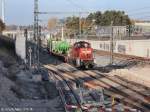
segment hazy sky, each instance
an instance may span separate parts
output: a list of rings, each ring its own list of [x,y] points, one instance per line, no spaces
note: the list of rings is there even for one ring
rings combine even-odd
[[[83,11],[81,12],[90,11],[94,11],[101,10],[99,11],[112,10],[123,10],[131,16],[134,17],[141,19],[150,19],[150,0],[39,0],[40,10],[41,11]],[[6,20],[7,24],[32,24],[33,22],[33,8],[34,0],[5,0],[6,2]],[[47,20],[47,18],[55,16],[56,17],[61,17],[65,15],[53,15],[45,16],[43,15],[39,18]]]

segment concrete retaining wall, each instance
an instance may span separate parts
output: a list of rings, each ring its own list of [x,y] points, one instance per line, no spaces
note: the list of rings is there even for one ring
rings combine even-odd
[[[15,48],[16,51],[16,53],[21,59],[25,60],[26,56],[26,38],[22,36],[21,36],[17,38],[16,39],[15,46],[16,50]]]
[[[150,58],[150,40],[117,40],[119,41],[114,41],[114,51],[115,53],[119,53],[129,55],[131,55],[143,57]],[[99,50],[110,51],[110,41],[100,41],[88,40],[83,40],[85,41],[90,42],[93,48],[97,50]],[[78,41],[84,41],[80,39],[77,39],[79,40],[74,39],[67,39],[68,42],[72,44]]]

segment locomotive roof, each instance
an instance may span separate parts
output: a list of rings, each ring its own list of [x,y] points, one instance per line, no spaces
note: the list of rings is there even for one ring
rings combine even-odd
[[[90,44],[89,42],[83,41],[78,41],[80,42],[76,42],[75,44],[79,44],[77,43],[81,44],[85,43]]]

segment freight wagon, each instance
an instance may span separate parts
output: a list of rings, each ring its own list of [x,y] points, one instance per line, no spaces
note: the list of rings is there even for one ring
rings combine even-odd
[[[47,43],[47,49],[49,53],[58,57],[64,61],[65,63],[67,60],[68,54],[70,46],[68,42],[64,41],[58,40],[49,39]]]

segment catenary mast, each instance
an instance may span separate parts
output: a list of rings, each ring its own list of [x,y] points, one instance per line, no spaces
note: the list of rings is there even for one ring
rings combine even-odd
[[[4,23],[5,21],[5,0],[1,0],[1,18],[3,21]]]

